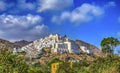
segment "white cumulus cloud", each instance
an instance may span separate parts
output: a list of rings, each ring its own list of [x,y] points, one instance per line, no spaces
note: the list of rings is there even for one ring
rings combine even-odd
[[[38,12],[40,12],[48,10],[59,10],[67,8],[73,5],[73,0],[42,0],[38,1],[40,2],[38,9]]]
[[[0,15],[0,22],[1,20],[0,24],[1,28],[0,26],[0,37],[5,39],[12,40],[19,40],[23,39],[28,40],[34,40],[45,36],[49,34],[49,32],[50,32],[48,27],[42,23],[42,17],[38,15],[31,15],[31,14],[20,16],[11,15],[7,15],[3,14],[4,15]]]
[[[79,7],[70,12],[63,12],[61,15],[57,16],[53,16],[52,21],[52,22],[56,22],[57,24],[58,20],[62,22],[62,21],[66,21],[67,20],[75,24],[80,24],[88,22],[102,15],[103,15],[104,11],[103,9],[97,6],[96,6],[89,4],[85,3],[83,4]]]
[[[1,20],[0,24],[4,24],[5,25],[0,27],[8,28],[6,29],[11,28],[17,27],[21,28],[19,27],[26,28],[30,26],[32,26],[41,22],[42,21],[42,17],[41,17],[37,15],[33,15],[29,14],[25,16],[21,16],[17,15],[19,16],[7,15],[4,14],[0,16],[0,20]]]

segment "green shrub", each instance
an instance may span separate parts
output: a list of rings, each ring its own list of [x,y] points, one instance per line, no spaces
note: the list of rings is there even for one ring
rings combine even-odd
[[[21,55],[16,55],[11,52],[10,52],[6,50],[0,50],[0,73],[14,73],[12,72],[21,73],[29,73],[27,72],[29,68],[25,61],[23,56]]]
[[[95,72],[100,73],[120,73],[120,57],[116,55],[108,55],[108,56],[103,58],[99,58],[92,63],[89,67],[90,69],[89,68],[90,72],[91,73],[97,73]]]

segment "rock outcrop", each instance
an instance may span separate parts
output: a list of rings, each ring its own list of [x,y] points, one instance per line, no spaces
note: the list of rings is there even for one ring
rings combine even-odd
[[[15,45],[20,48],[33,42],[31,41],[22,40],[14,42],[14,46]]]
[[[10,51],[12,51],[14,47],[17,47],[14,45],[15,44],[11,42],[3,39],[0,39],[0,51],[2,49],[6,49]]]
[[[87,43],[83,41],[79,40],[75,40],[75,43],[79,45],[80,46],[84,46],[93,51],[93,55],[98,56],[102,56],[102,51],[101,53],[100,49],[93,45],[89,43]]]

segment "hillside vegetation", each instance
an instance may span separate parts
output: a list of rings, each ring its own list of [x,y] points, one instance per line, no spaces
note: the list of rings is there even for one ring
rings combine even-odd
[[[54,63],[59,63],[60,61],[60,64],[56,72],[57,73],[120,73],[120,56],[117,54],[115,54],[113,53],[116,46],[118,46],[120,43],[118,39],[110,38],[105,38],[107,39],[103,39],[101,43],[102,47],[102,50],[104,54],[105,52],[104,56],[100,56],[100,57],[92,55],[84,54],[77,55],[75,54],[71,54],[63,53],[65,54],[60,54],[54,53],[56,54],[51,54],[49,48],[44,48],[43,51],[44,53],[38,58],[29,58],[25,57],[26,52],[20,52],[16,54],[11,53],[13,52],[8,51],[8,48],[2,48],[0,51],[0,73],[51,73],[51,65]],[[73,60],[79,60],[79,62],[72,62],[72,64],[69,62]],[[114,40],[116,41],[113,41]]]
[[[32,65],[26,63],[25,58],[24,60],[24,55],[21,54],[20,56],[20,54],[18,55],[13,54],[5,50],[1,50],[0,53],[0,73],[15,73],[13,72],[18,73],[50,73],[51,71],[51,64],[57,62],[63,62],[60,66],[57,73],[120,73],[120,57],[118,55],[114,55],[112,54],[105,57],[100,57],[96,58],[96,60],[89,62],[86,60],[80,61],[82,62],[77,62],[73,63],[72,67],[71,69],[70,64],[67,60],[66,62],[60,60],[56,58],[47,63],[45,64],[47,65],[43,65],[39,63],[41,62],[38,62]]]

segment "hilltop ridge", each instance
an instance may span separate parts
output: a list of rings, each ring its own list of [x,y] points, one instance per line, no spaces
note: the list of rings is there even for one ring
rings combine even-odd
[[[92,54],[96,56],[101,56],[101,51],[95,46],[80,40],[74,40],[70,39],[66,36],[63,37],[57,34],[55,35],[50,35],[46,37],[36,40],[29,44],[22,47],[23,48],[18,48],[18,49],[14,51],[20,51],[18,52],[24,51],[26,52],[26,56],[28,57],[37,58],[35,57],[40,57],[40,54],[41,56],[44,52],[43,53],[43,48],[48,47],[49,47],[51,53],[62,53],[60,54],[67,53],[80,54],[84,53],[88,54]]]
[[[1,39],[0,40],[0,51],[2,49],[6,49],[10,51],[12,51],[15,46],[14,43],[11,42],[7,40]]]

